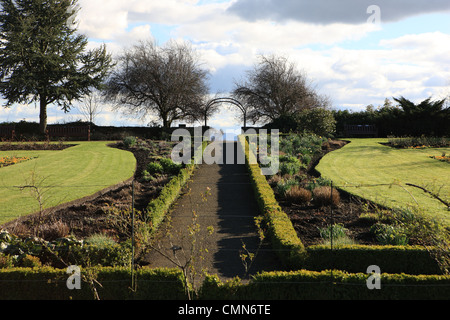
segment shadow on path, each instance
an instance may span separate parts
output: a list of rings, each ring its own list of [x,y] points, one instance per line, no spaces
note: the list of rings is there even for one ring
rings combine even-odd
[[[197,169],[184,194],[179,198],[171,212],[170,225],[166,222],[160,231],[159,240],[160,250],[171,257],[177,259],[182,266],[189,258],[195,257],[195,272],[205,270],[210,274],[217,274],[221,280],[225,280],[238,276],[242,279],[246,278],[246,270],[240,256],[244,244],[249,252],[256,253],[260,243],[254,219],[259,213],[246,165],[237,163],[237,142],[216,142],[209,146],[220,154],[212,154],[225,159],[230,158],[222,164],[203,164]],[[281,270],[281,265],[269,244],[263,243],[248,273],[253,274],[262,271]],[[153,251],[145,258],[151,267],[167,267],[172,268],[176,265],[158,252]],[[199,248],[205,248],[208,250],[193,254],[189,251],[193,243],[193,238],[189,237],[189,228],[192,224],[193,211],[198,216],[196,222],[200,226],[200,230],[195,239],[195,245]],[[171,249],[174,245],[183,249],[174,254]],[[210,234],[207,229],[213,228],[214,232]],[[208,195],[204,195],[208,189]]]

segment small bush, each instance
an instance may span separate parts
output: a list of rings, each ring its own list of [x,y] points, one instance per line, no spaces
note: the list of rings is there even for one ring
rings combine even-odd
[[[378,242],[383,245],[408,245],[409,240],[403,228],[398,226],[388,224],[378,223],[371,227],[371,232],[373,232]]]
[[[350,239],[348,235],[347,234],[348,230],[341,224],[336,224],[325,227],[319,230],[320,231],[320,235],[323,240],[325,245],[330,245],[331,241],[332,238],[333,240],[333,244],[338,245],[349,245],[354,244],[354,241]]]
[[[19,265],[22,267],[27,268],[35,268],[43,266],[39,258],[34,256],[29,255],[25,255],[20,261]]]
[[[49,225],[43,225],[39,227],[39,230],[42,238],[44,238],[50,241],[65,237],[69,235],[70,231],[70,227],[65,223],[60,220],[59,220]]]
[[[301,161],[297,158],[293,156],[289,156],[283,155],[285,156],[280,156],[279,161],[279,167],[281,176],[286,175],[294,175],[298,173],[303,167]]]
[[[146,170],[148,174],[153,175],[158,174],[162,174],[164,171],[163,167],[160,163],[156,162],[152,162],[147,165],[147,170]]]
[[[283,162],[285,163],[280,163],[280,168],[279,166],[280,174],[283,175],[294,175],[296,174],[300,171],[301,167],[302,166],[295,163],[291,163]]]
[[[123,143],[126,148],[130,148],[136,145],[137,140],[136,137],[132,136],[128,136],[123,139]]]
[[[14,260],[11,256],[0,253],[0,269],[5,268],[12,268],[14,265]]]
[[[331,180],[326,179],[321,177],[319,177],[319,178],[311,180],[305,188],[311,191],[315,189],[316,188],[324,186],[331,186]]]
[[[283,197],[285,197],[287,192],[291,189],[292,186],[298,185],[298,184],[297,180],[293,179],[286,179],[288,180],[282,179],[284,180],[279,181],[276,186],[276,190],[279,195]]]
[[[59,256],[67,263],[85,266],[128,266],[131,260],[131,248],[127,243],[121,244],[108,244],[104,243],[101,245],[96,245],[88,244],[81,246],[75,246],[61,247],[57,248]]]
[[[181,169],[182,169],[182,164],[178,164],[172,161],[171,159],[167,158],[162,158],[160,161],[161,166],[162,166],[164,172],[173,175],[177,175],[179,174]]]
[[[286,198],[289,202],[297,204],[305,204],[310,202],[312,198],[312,193],[308,190],[296,185],[293,185],[286,193]]]
[[[282,177],[279,175],[274,175],[272,176],[267,180],[270,186],[274,187],[278,185],[278,182],[279,184],[282,180]]]
[[[327,186],[320,186],[322,187],[318,187],[313,190],[313,195],[314,203],[319,206],[325,206],[333,204],[334,205],[338,205],[340,202],[340,197],[339,193],[335,188],[331,189],[331,187]]]

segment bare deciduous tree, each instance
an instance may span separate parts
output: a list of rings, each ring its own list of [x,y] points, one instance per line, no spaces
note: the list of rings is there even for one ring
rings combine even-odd
[[[199,110],[209,89],[206,83],[208,73],[201,67],[197,54],[188,43],[180,44],[172,41],[161,48],[151,41],[143,41],[123,53],[118,60],[118,67],[107,82],[106,87],[106,98],[115,104],[117,109],[125,110],[126,113],[139,117],[150,115],[155,115],[163,122],[163,127],[168,128],[175,120],[197,120]]]
[[[292,115],[302,110],[320,107],[326,107],[328,103],[328,99],[318,94],[313,87],[311,82],[304,73],[298,71],[294,63],[290,63],[287,58],[273,55],[268,56],[260,56],[260,61],[252,70],[248,71],[247,80],[243,82],[235,84],[235,89],[232,95],[244,105],[248,105],[252,108],[246,116],[254,122],[267,120],[272,121],[282,116],[287,116]]]
[[[80,112],[90,124],[93,124],[97,115],[102,111],[104,106],[102,97],[100,91],[93,91],[84,97],[81,102],[77,107]]]

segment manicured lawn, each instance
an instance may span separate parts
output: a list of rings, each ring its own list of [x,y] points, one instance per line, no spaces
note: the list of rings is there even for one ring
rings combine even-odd
[[[409,183],[421,186],[440,195],[446,201],[450,200],[450,164],[432,158],[428,156],[441,156],[444,152],[450,155],[450,148],[404,149],[396,149],[380,144],[380,142],[387,142],[387,139],[350,139],[351,143],[341,149],[328,154],[320,162],[316,169],[325,177],[332,180],[334,184],[351,193],[389,207],[399,207],[416,206],[416,201],[428,213],[436,217],[442,218],[446,223],[450,224],[450,211],[440,202],[416,188],[405,185]],[[376,184],[389,184],[381,186]]]
[[[0,224],[13,220],[18,217],[39,211],[39,202],[31,193],[31,189],[27,188],[22,190],[18,187],[29,185],[36,185],[43,194],[42,202],[47,208],[88,196],[106,188],[131,178],[135,171],[136,161],[132,153],[108,147],[108,142],[75,142],[76,146],[60,151],[0,151],[0,156],[32,157],[33,159],[6,167],[0,168]],[[35,178],[32,183],[33,174]]]

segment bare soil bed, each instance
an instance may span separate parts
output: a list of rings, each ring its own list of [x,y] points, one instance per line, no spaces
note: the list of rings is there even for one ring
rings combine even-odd
[[[0,151],[21,150],[31,151],[36,150],[45,150],[54,151],[63,150],[75,146],[75,144],[66,144],[62,142],[57,143],[41,142],[42,143],[34,142],[12,142],[14,143],[9,142],[5,142],[0,145]]]
[[[285,212],[290,218],[297,233],[303,244],[306,246],[321,244],[323,239],[321,238],[320,229],[335,224],[342,224],[348,231],[348,236],[357,243],[365,245],[378,244],[369,230],[373,224],[368,221],[359,218],[363,212],[362,203],[358,200],[348,195],[341,194],[341,201],[339,205],[333,208],[333,213],[330,207],[320,207],[312,205],[308,206],[301,206],[293,204],[292,205],[283,200],[279,200],[280,205]]]
[[[277,195],[277,199],[284,212],[289,216],[298,235],[302,242],[305,246],[316,245],[324,242],[320,234],[320,229],[335,224],[342,224],[348,231],[348,236],[357,243],[366,245],[377,244],[376,240],[370,230],[373,223],[367,220],[360,219],[360,215],[365,212],[368,202],[339,190],[340,198],[340,203],[336,206],[318,206],[313,204],[303,205],[292,204]],[[322,147],[322,153],[314,158],[308,170],[304,173],[307,177],[305,182],[318,178],[320,175],[315,169],[321,158],[328,153],[339,149],[346,145],[347,141],[330,141]]]

